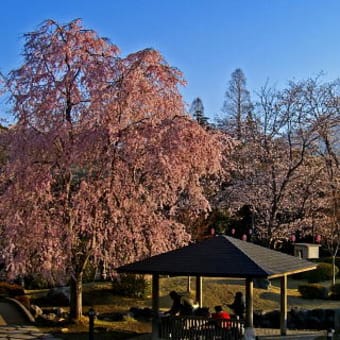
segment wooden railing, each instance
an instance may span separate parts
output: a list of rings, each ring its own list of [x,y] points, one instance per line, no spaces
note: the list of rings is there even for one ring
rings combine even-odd
[[[219,320],[196,316],[180,316],[176,317],[170,316],[160,318],[159,332],[159,336],[161,339],[182,340],[196,339],[203,340],[235,340],[242,339],[244,332],[244,321],[236,319],[226,320]]]

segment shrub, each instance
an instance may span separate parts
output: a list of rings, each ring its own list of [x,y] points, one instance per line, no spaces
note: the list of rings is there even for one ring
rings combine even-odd
[[[331,255],[330,257],[324,257],[318,260],[321,260],[318,262],[328,263],[332,264],[333,259],[332,259]],[[339,269],[340,267],[340,257],[335,257],[335,264]]]
[[[54,288],[56,289],[51,289],[47,294],[47,295],[31,299],[32,304],[36,304],[36,305],[45,307],[48,306],[61,307],[68,306],[70,302],[68,297],[66,293],[62,291],[58,291],[58,288]]]
[[[330,298],[336,300],[340,300],[340,284],[338,283],[339,284],[332,285],[330,291],[331,293]]]
[[[24,295],[24,289],[19,285],[11,283],[5,282],[0,282],[0,295],[3,295],[13,297],[17,296]]]
[[[316,283],[324,281],[329,280],[332,278],[332,264],[326,263],[319,263],[315,271],[310,271],[310,276],[308,280],[309,283]],[[335,272],[336,276],[339,271],[338,267],[336,265],[335,267]]]
[[[31,274],[24,277],[25,288],[29,290],[51,288],[52,286],[49,282],[40,275],[38,274]]]
[[[327,299],[328,297],[328,289],[325,287],[319,284],[308,284],[304,285],[301,285],[297,288],[303,298],[310,299]]]
[[[328,263],[319,263],[316,269],[312,271],[304,272],[296,274],[295,274],[291,277],[294,279],[301,280],[305,280],[309,282],[310,283],[318,283],[324,281],[326,281],[332,279],[332,264]],[[336,276],[339,271],[339,267],[335,266],[335,270]]]
[[[112,290],[114,294],[129,297],[133,297],[142,298],[146,297],[150,290],[150,284],[143,275],[139,275],[125,274],[127,275],[122,275],[112,280]]]

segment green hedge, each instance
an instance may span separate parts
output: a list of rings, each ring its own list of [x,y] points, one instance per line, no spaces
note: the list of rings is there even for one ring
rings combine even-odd
[[[310,275],[311,275],[308,281],[310,283],[316,283],[329,280],[332,279],[333,272],[333,268],[332,264],[328,263],[319,263],[316,270],[312,271],[310,271]],[[339,267],[335,266],[335,275],[337,275],[339,271]]]
[[[332,264],[332,257],[323,257],[319,259],[318,258],[318,262],[328,263]],[[339,269],[340,267],[340,257],[335,257],[335,264]]]
[[[147,296],[151,289],[149,281],[142,275],[124,274],[112,280],[112,290],[114,294],[122,296],[131,297],[143,298]]]
[[[327,299],[328,297],[328,289],[325,287],[319,284],[305,284],[307,285],[302,285],[298,286],[298,290],[303,298],[310,299]]]
[[[332,264],[328,263],[320,263],[317,266],[315,270],[299,273],[292,276],[293,279],[301,280],[305,280],[309,282],[310,283],[317,283],[329,280],[333,279],[332,278]],[[335,274],[337,275],[339,271],[339,267],[335,266]]]
[[[29,290],[40,289],[52,288],[53,285],[52,285],[45,279],[40,275],[38,274],[32,274],[25,276],[24,279],[25,288]]]

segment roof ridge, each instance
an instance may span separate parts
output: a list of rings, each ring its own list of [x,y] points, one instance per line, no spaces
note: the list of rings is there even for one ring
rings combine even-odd
[[[250,261],[251,262],[255,264],[260,270],[265,271],[268,276],[269,276],[274,273],[273,272],[272,270],[269,270],[267,266],[263,266],[258,264],[244,249],[239,247],[233,242],[234,240],[237,242],[245,242],[247,241],[240,240],[230,236],[224,235],[223,235],[231,244],[245,255]],[[252,245],[256,246],[258,245],[254,244]]]

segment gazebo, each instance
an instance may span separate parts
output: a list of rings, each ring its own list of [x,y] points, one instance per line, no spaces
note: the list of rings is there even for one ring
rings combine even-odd
[[[182,276],[191,276],[196,277],[196,299],[202,307],[202,277],[245,278],[246,306],[245,327],[253,327],[253,285],[254,279],[265,279],[280,278],[280,329],[281,335],[287,335],[287,276],[292,274],[315,269],[316,265],[309,261],[276,251],[245,241],[227,236],[219,235],[190,245],[117,268],[118,273],[152,274],[152,307],[155,315],[159,315],[159,275]],[[153,323],[152,339],[158,339],[158,321],[156,316]]]

